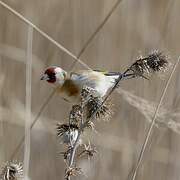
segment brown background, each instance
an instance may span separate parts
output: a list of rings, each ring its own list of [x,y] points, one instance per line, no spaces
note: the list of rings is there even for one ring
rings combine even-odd
[[[180,0],[122,0],[114,10],[112,14],[91,41],[81,56],[80,59],[93,69],[106,69],[114,71],[122,71],[140,55],[145,54],[154,49],[159,49],[170,55],[173,63],[177,60],[179,55],[180,35],[179,21],[180,13]],[[87,176],[77,177],[73,179],[104,180],[128,180],[128,176],[132,169],[136,165],[140,150],[155,110],[168,77],[168,72],[163,77],[155,75],[148,81],[141,79],[130,80],[122,82],[120,91],[114,93],[112,98],[114,103],[114,116],[110,122],[96,122],[97,133],[91,134],[92,142],[97,145],[98,153],[90,163],[85,158],[78,163]],[[24,134],[25,114],[25,80],[26,71],[25,67],[27,43],[27,25],[0,5],[0,164],[9,160]],[[3,0],[9,5],[26,17],[41,29],[77,56],[88,40],[107,16],[117,0],[17,0]],[[158,116],[156,125],[154,129],[136,179],[141,180],[180,180],[180,157],[180,96],[179,65],[167,92]],[[63,179],[65,165],[58,153],[63,148],[58,146],[55,134],[55,125],[57,121],[62,122],[67,120],[70,105],[65,102],[55,94],[32,129],[31,140],[30,179],[35,180],[50,180]],[[59,49],[49,41],[34,30],[33,37],[33,64],[32,87],[32,113],[33,119],[52,90],[48,84],[39,80],[44,68],[50,65],[58,65],[66,70],[70,69],[74,59]],[[15,153],[14,159],[23,160],[23,147]],[[73,69],[84,69],[83,64],[77,63]]]

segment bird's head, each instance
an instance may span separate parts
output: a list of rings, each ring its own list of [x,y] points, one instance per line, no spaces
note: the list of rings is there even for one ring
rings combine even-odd
[[[61,67],[54,66],[50,66],[52,67],[48,67],[45,71],[41,78],[41,80],[45,80],[50,83],[54,84],[58,84],[62,85],[64,82],[67,75],[67,72],[60,68]]]

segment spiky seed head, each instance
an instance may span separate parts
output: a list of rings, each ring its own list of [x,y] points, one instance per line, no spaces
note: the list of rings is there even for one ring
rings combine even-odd
[[[94,89],[90,87],[86,86],[82,88],[81,95],[81,104],[84,105],[90,100],[88,99],[91,99],[93,97],[98,97],[99,95],[99,93]]]
[[[87,103],[87,113],[88,113],[87,117],[90,118],[95,114],[95,117],[98,119],[104,119],[109,120],[112,115],[112,104],[109,102],[105,102],[102,106],[103,99],[98,97],[94,97],[92,96],[90,100]]]
[[[66,144],[74,144],[75,140],[76,141],[78,134],[78,127],[74,124],[59,124],[58,122],[57,127],[57,137],[60,137],[60,141]]]
[[[0,176],[0,180],[17,180],[19,178],[23,178],[23,168],[21,163],[15,162],[7,162],[3,165],[5,166],[2,166]]]
[[[150,54],[149,55],[147,59],[147,65],[149,68],[150,69],[155,72],[160,71],[164,69],[168,66],[168,60],[167,62],[168,57],[166,56],[161,52],[156,50],[157,51],[154,51]]]
[[[126,72],[132,71],[134,76],[134,77],[138,77],[138,76],[146,78],[145,75],[149,75],[151,73],[158,72],[166,69],[169,63],[168,61],[168,57],[166,56],[161,52],[157,50],[155,50],[146,57],[142,58],[141,58],[137,60],[130,66]]]
[[[85,127],[92,130],[95,130],[95,125],[92,121],[88,121]]]
[[[72,110],[70,112],[69,119],[71,124],[75,124],[77,127],[78,125],[82,119],[82,113],[83,115],[82,108],[80,105],[73,105]]]
[[[91,146],[90,142],[88,145],[84,144],[84,146],[83,150],[79,153],[78,157],[87,156],[88,158],[88,159],[93,157],[95,153],[96,155],[97,151],[95,146]]]
[[[81,168],[74,166],[75,167],[70,167],[66,168],[65,173],[65,179],[69,179],[69,177],[73,176],[77,176],[82,174],[82,172]]]
[[[63,124],[57,123],[57,128],[56,126],[57,134],[58,137],[63,136],[64,133],[70,130],[77,129],[78,129],[78,126],[74,124],[70,124],[70,125],[65,123]]]

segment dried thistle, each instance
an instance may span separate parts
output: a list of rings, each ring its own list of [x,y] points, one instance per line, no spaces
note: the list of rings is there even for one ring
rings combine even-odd
[[[56,127],[57,131],[57,135],[58,137],[63,135],[65,133],[70,130],[77,129],[78,129],[78,126],[74,124],[64,124],[66,123],[63,124],[57,123],[57,129]]]
[[[81,153],[79,153],[78,157],[87,156],[88,158],[89,159],[93,157],[95,153],[97,153],[96,147],[94,146],[92,147],[90,143],[90,141],[88,145],[84,144],[84,148]]]
[[[1,168],[0,179],[1,180],[17,180],[19,178],[23,178],[23,168],[21,163],[13,162],[6,162],[4,166]]]
[[[86,86],[82,88],[81,95],[82,100],[87,100],[91,95],[95,95],[93,96],[97,95],[97,91],[90,87]]]
[[[81,96],[81,97],[83,105],[81,107],[83,106],[83,110],[86,112],[86,116],[88,119],[91,118],[94,114],[95,112],[95,117],[99,119],[101,118],[105,119],[103,118],[109,119],[112,113],[111,108],[112,108],[112,104],[106,102],[106,103],[102,105],[103,99],[100,97],[99,96],[95,90],[89,87],[85,87],[82,89]]]
[[[110,118],[112,114],[112,104],[108,102],[107,102],[102,105],[103,99],[98,97],[94,97],[92,96],[87,103],[87,118],[91,118],[94,113],[95,113],[95,117],[98,119],[106,119],[106,120],[110,119]]]
[[[71,109],[69,119],[71,124],[74,124],[78,126],[78,125],[82,118],[82,112],[83,114],[82,109],[83,108],[79,105],[76,105],[72,106],[72,111]]]
[[[66,168],[65,173],[65,179],[67,179],[67,180],[72,176],[77,176],[82,174],[82,172],[81,168],[74,166],[75,167],[70,167]]]
[[[88,121],[85,127],[91,129],[91,130],[95,130],[95,126],[93,122],[92,121]]]
[[[134,62],[127,70],[124,74],[125,75],[129,75],[126,73],[132,72],[132,74],[128,74],[132,77],[139,77],[139,76],[147,79],[149,79],[145,76],[148,75],[151,73],[158,72],[162,70],[165,70],[168,65],[168,60],[167,62],[168,57],[163,54],[162,53],[162,52],[156,50],[149,54],[147,57],[141,58]]]
[[[59,124],[58,122],[57,127],[57,136],[60,137],[61,137],[61,141],[66,144],[70,144],[70,145],[74,144],[75,140],[76,141],[78,134],[78,126],[74,124]]]

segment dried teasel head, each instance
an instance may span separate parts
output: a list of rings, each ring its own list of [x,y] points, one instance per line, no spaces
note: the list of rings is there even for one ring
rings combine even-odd
[[[86,117],[89,119],[93,117],[94,118],[101,119],[101,118],[106,120],[110,119],[110,118],[112,114],[112,105],[111,103],[106,101],[107,102],[103,103],[103,98],[99,97],[99,95],[96,90],[93,89],[89,87],[85,87],[82,89],[81,96],[81,106],[84,111],[85,113],[86,111]]]
[[[85,128],[86,128],[96,131],[95,129],[95,125],[92,121],[88,121],[86,124]]]
[[[65,123],[63,124],[57,123],[57,129],[56,127],[57,131],[57,136],[59,137],[63,135],[63,134],[69,130],[78,129],[78,126],[74,124],[70,124],[70,125]]]
[[[57,127],[57,137],[59,137],[61,142],[63,142],[65,144],[70,144],[70,145],[74,144],[77,138],[78,134],[78,126],[74,124],[59,124],[58,122]]]
[[[78,125],[82,119],[82,115],[83,111],[82,113],[82,107],[79,105],[73,105],[71,111],[70,112],[69,119],[71,123],[72,124],[77,125],[78,127]]]
[[[97,96],[98,94],[98,92],[94,89],[90,87],[86,86],[85,85],[82,89],[81,94],[81,100],[86,102],[87,101],[88,101],[90,97],[91,99],[91,96]]]
[[[91,118],[93,116],[97,118],[97,119],[101,119],[108,120],[110,119],[113,113],[112,108],[113,107],[112,103],[109,102],[111,101],[106,101],[102,106],[103,100],[103,99],[98,97],[94,97],[92,96],[87,103],[87,118]]]
[[[15,180],[23,178],[23,168],[21,163],[13,162],[6,162],[4,166],[1,168],[0,179],[1,180]]]
[[[161,52],[157,50],[155,50],[146,57],[142,58],[139,59],[132,64],[127,70],[124,74],[125,76],[129,76],[128,75],[133,78],[134,77],[142,77],[147,79],[149,79],[145,76],[148,75],[151,73],[158,72],[167,69],[168,64],[168,57]],[[128,74],[129,73],[131,74]]]
[[[66,168],[65,173],[65,179],[70,180],[68,179],[72,176],[77,176],[82,174],[82,172],[81,168],[74,166],[75,167],[70,167]]]
[[[87,156],[88,158],[89,159],[93,157],[95,153],[96,155],[97,151],[95,146],[91,146],[90,141],[88,145],[84,144],[83,146],[84,146],[83,150],[79,153],[78,157]]]

